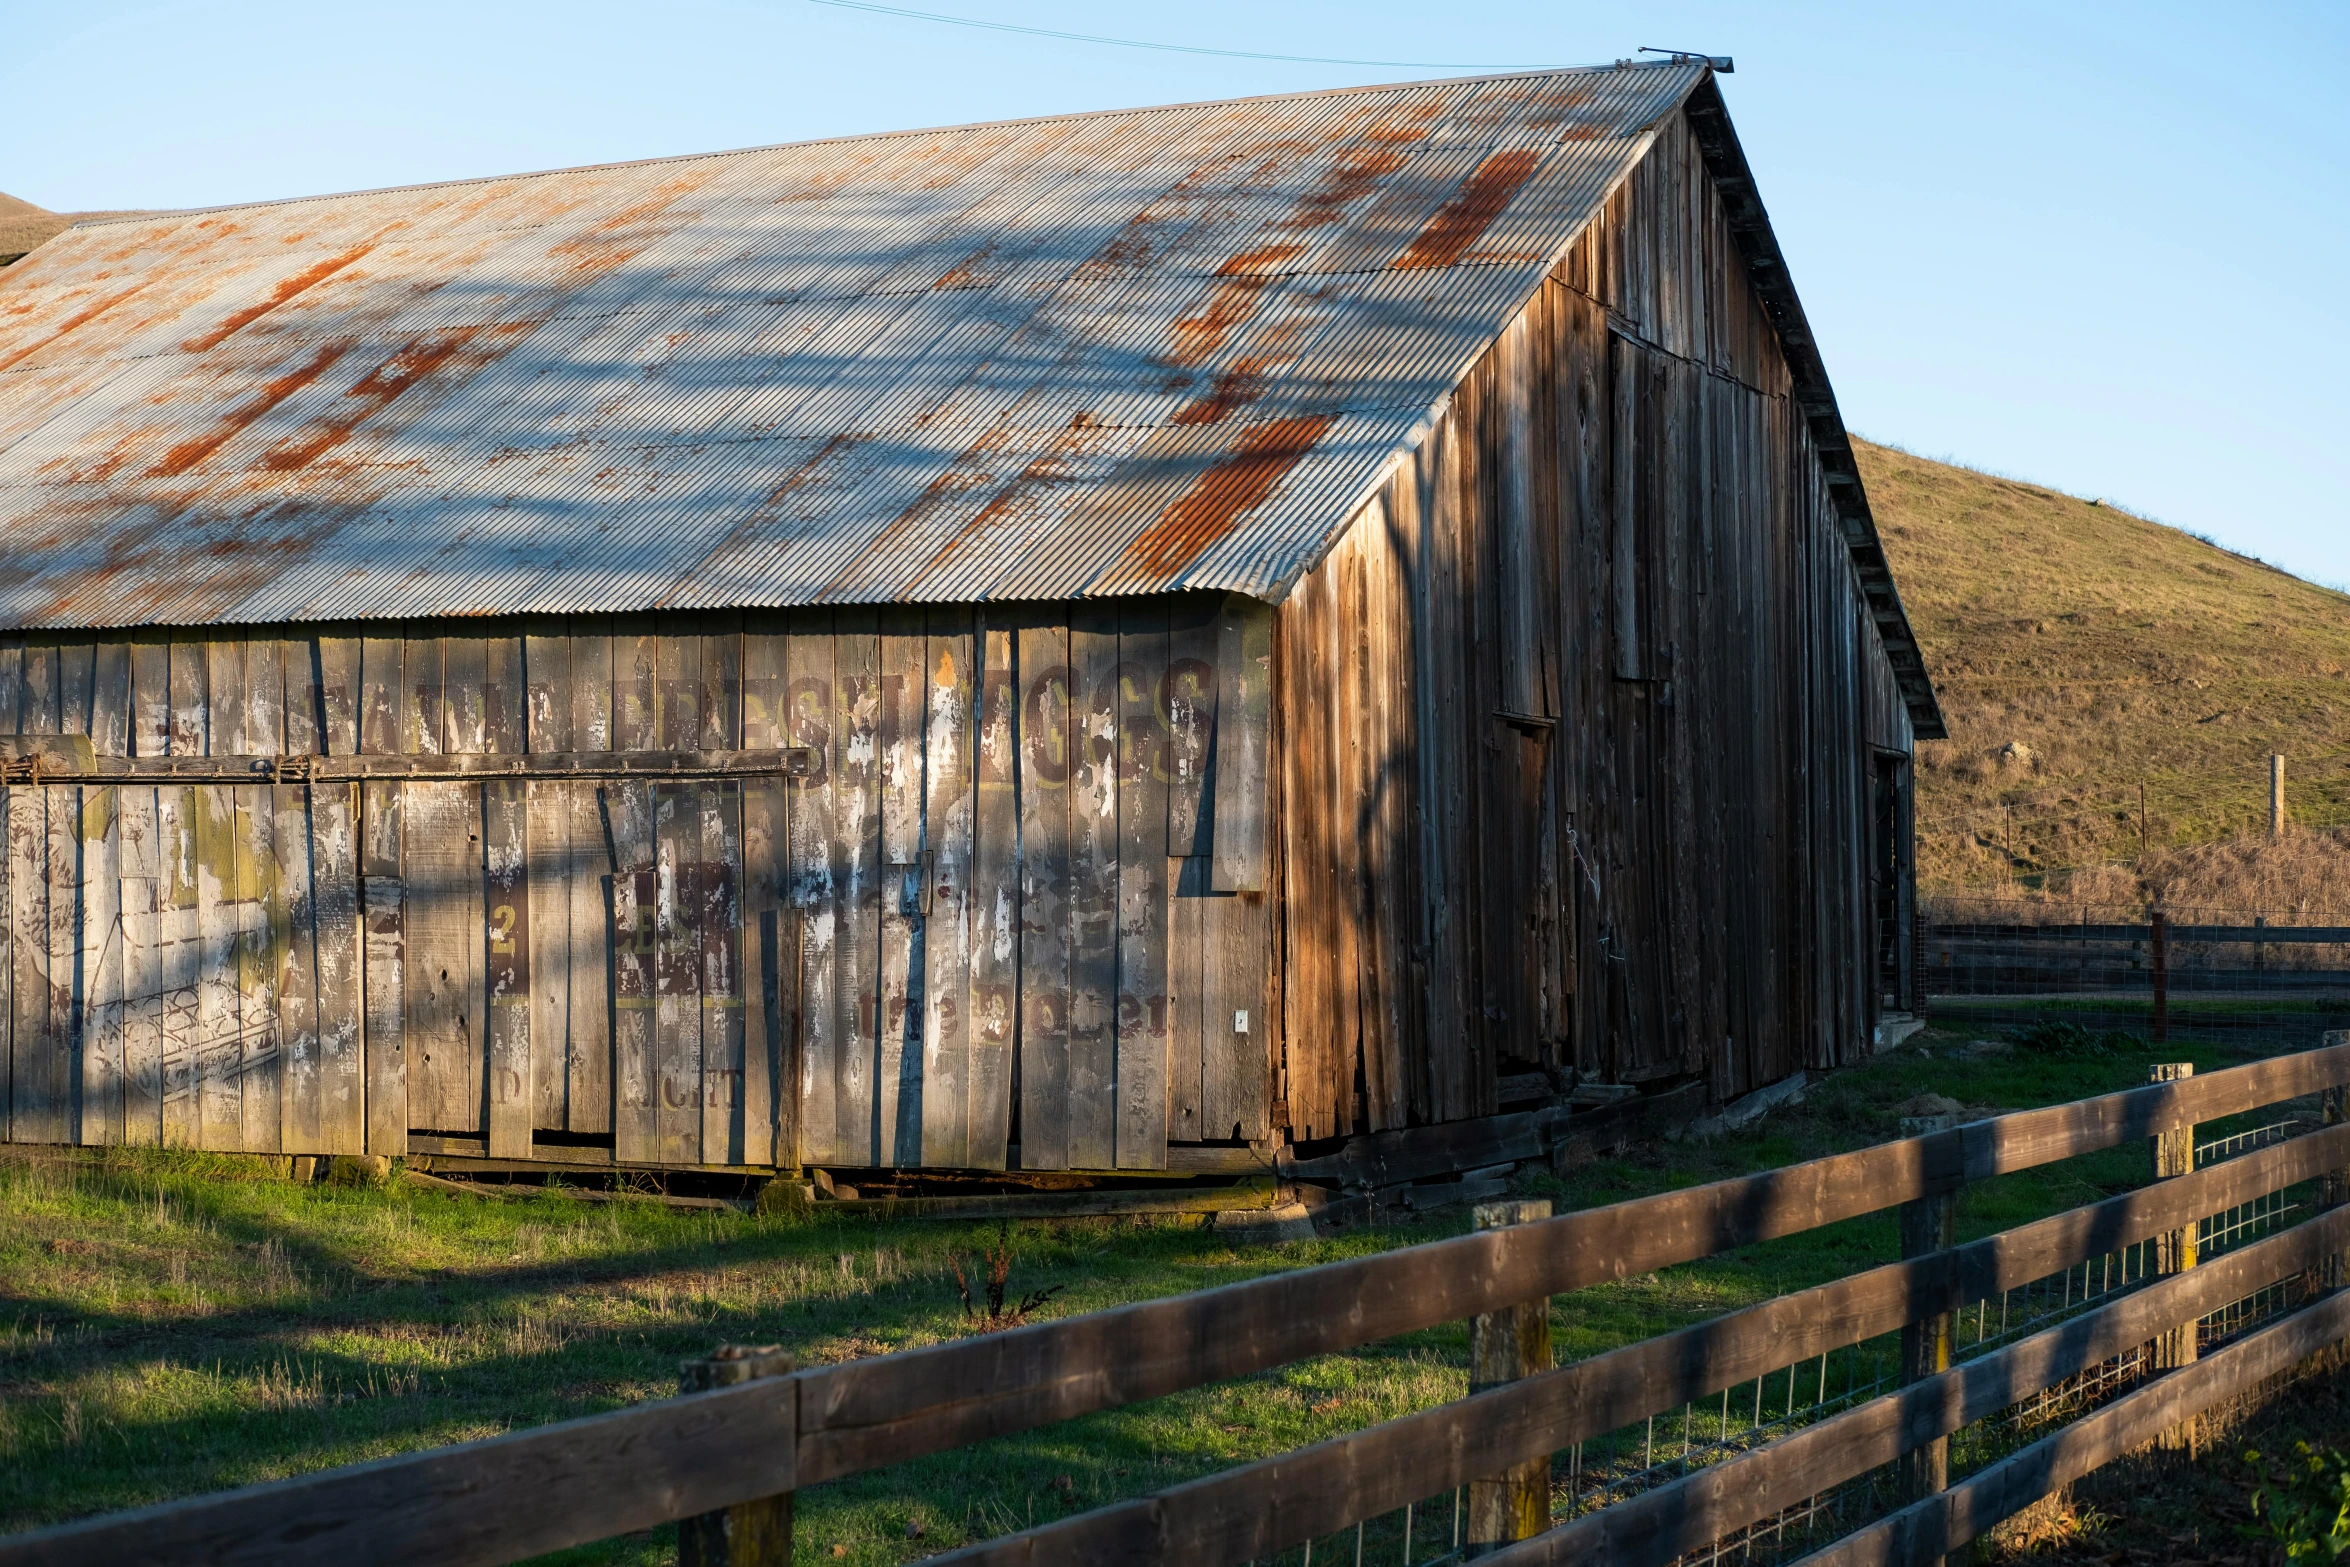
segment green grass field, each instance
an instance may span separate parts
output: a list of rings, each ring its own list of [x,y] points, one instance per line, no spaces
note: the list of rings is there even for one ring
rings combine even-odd
[[[994,1239],[994,1228],[915,1220],[683,1212],[648,1203],[587,1206],[555,1195],[506,1203],[409,1187],[294,1186],[234,1160],[128,1152],[84,1162],[30,1162],[0,1172],[0,1529],[14,1529],[600,1411],[674,1391],[677,1361],[723,1342],[782,1342],[811,1364],[914,1347],[967,1331],[949,1261]],[[1466,1326],[1456,1325],[817,1488],[799,1498],[798,1553],[808,1561],[895,1562],[1151,1489],[1456,1397],[1465,1392]],[[1972,1106],[2018,1108],[2138,1084],[2155,1056],[2140,1049],[2061,1059],[1968,1054],[1965,1037],[1928,1033],[1925,1042],[1816,1086],[1807,1101],[1717,1145],[1668,1146],[1525,1187],[1571,1209],[1756,1170],[1897,1136],[1896,1104],[1929,1088]],[[1436,1238],[1466,1224],[1459,1217],[1278,1248],[1238,1250],[1196,1225],[1100,1221],[1016,1226],[1013,1290],[1063,1286],[1044,1314],[1059,1316]],[[1888,1213],[1556,1300],[1553,1327],[1561,1357],[1581,1356],[1895,1257],[1896,1221]],[[1982,1185],[1966,1194],[1961,1231],[1979,1235],[2106,1195],[2149,1175],[2147,1150],[2130,1146]],[[564,1560],[644,1563],[674,1558],[666,1529],[581,1549]],[[2233,1058],[2173,1045],[2207,1071]]]

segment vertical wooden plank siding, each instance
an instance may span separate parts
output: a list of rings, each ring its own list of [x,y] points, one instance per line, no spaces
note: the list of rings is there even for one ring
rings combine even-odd
[[[571,833],[577,784],[533,780],[526,787],[526,856],[529,992],[530,1128],[558,1131],[569,1129],[572,965]],[[522,638],[524,740],[531,753],[573,751],[574,703],[568,637],[539,633]],[[590,928],[589,937],[600,954],[603,922],[599,917]]]
[[[879,622],[871,611],[835,611],[835,668],[832,717],[833,827],[830,842],[836,919],[833,933],[836,1160],[853,1165],[877,1164],[880,1141],[875,1080],[879,1048],[879,973],[885,869],[882,859],[879,733],[882,687]]]
[[[787,784],[786,895],[799,929],[800,1010],[797,1097],[800,1159],[814,1164],[837,1159],[842,1146],[836,1096],[842,1051],[836,951],[842,922],[834,845],[838,818],[839,752],[832,739],[836,723],[833,619],[831,610],[809,610],[793,615],[785,651],[785,703],[788,743],[813,750],[814,771]]]
[[[875,1164],[923,1165],[925,964],[924,880],[924,719],[927,684],[924,612],[918,607],[882,611],[875,748],[878,760],[880,855],[877,1051],[874,1087]]]
[[[1219,600],[1199,593],[1176,598],[1170,608],[1168,657],[1161,717],[1166,729],[1169,880],[1167,1090],[1166,1140],[1195,1143],[1203,1138],[1201,1111],[1204,1011],[1203,901],[1212,898],[1213,786],[1210,765],[1216,706],[1216,663]]]
[[[483,1032],[486,1078],[487,1145],[493,1157],[528,1158],[532,1151],[537,1105],[534,1040],[534,885],[530,874],[529,785],[523,781],[503,780],[481,786],[483,830]],[[518,754],[528,750],[529,702],[525,640],[516,636],[481,638],[479,747],[490,754]]]
[[[700,1163],[703,1128],[703,1009],[700,914],[705,880],[702,849],[703,784],[656,785],[652,791],[656,852],[653,1041],[655,1156],[661,1163]],[[656,676],[655,743],[665,748],[690,748],[700,736],[700,638],[665,620],[654,639]]]
[[[977,1169],[1005,1169],[1016,1090],[1016,1033],[1020,1012],[1020,776],[1017,741],[1020,694],[1016,627],[998,612],[989,611],[982,620],[975,645],[976,675],[974,838],[967,881],[970,965],[965,1029],[968,1043],[968,1162]]]
[[[1168,842],[1172,749],[1163,711],[1168,675],[1169,605],[1163,597],[1128,600],[1120,606],[1115,696],[1114,760],[1117,783],[1116,1044],[1115,1160],[1118,1168],[1149,1169],[1166,1166],[1170,1026]]]
[[[932,1167],[972,1167],[972,1040],[970,1035],[973,913],[970,902],[975,830],[974,705],[977,688],[971,613],[968,608],[942,607],[929,613],[926,677],[921,687],[926,801],[923,814],[928,883],[922,922],[923,981],[921,1162]]]
[[[1116,1162],[1116,1046],[1118,839],[1118,637],[1115,605],[1081,602],[1071,610],[1069,640],[1074,731],[1069,852],[1071,936],[1068,1024],[1067,1137],[1070,1168],[1109,1170]]]
[[[1058,617],[1039,611],[1021,615],[1015,623],[1019,699],[1016,706],[1020,850],[1017,1138],[1021,1169],[1069,1169],[1070,1015],[1072,888],[1071,839],[1078,739],[1068,628]]]
[[[1264,605],[1230,594],[1222,600],[1216,627],[1216,704],[1210,743],[1208,798],[1210,802],[1209,883],[1214,896],[1201,904],[1201,1129],[1204,1140],[1263,1139],[1273,1130],[1273,1055],[1282,1037],[1268,981],[1274,931],[1268,864],[1271,840],[1269,784],[1273,744],[1273,613]]]
[[[360,806],[358,867],[361,920],[362,1052],[364,1152],[371,1155],[405,1154],[408,1117],[405,979],[405,895],[402,883],[402,787],[396,784],[368,783],[356,790]],[[359,754],[396,755],[402,749],[406,647],[399,638],[363,638],[356,728]]]
[[[742,982],[745,1023],[743,1099],[744,1161],[797,1167],[798,1076],[796,1058],[798,978],[796,921],[786,900],[784,875],[788,854],[785,781],[779,778],[744,781],[742,788]],[[774,614],[746,618],[741,653],[741,743],[745,749],[779,748],[790,743],[785,619]]]
[[[612,917],[607,895],[617,865],[611,855],[603,791],[591,783],[562,784],[557,792],[562,817],[561,885],[565,895],[568,946],[565,960],[568,1038],[564,1057],[565,1113],[560,1129],[577,1134],[610,1134],[614,1128],[613,1017],[612,969],[607,949]],[[570,742],[579,749],[598,751],[614,749],[612,641],[599,622],[575,623],[568,647]]]

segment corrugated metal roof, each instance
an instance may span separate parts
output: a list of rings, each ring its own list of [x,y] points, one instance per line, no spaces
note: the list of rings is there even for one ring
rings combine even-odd
[[[1704,73],[1669,64],[1435,82],[924,131],[101,223],[70,230],[0,277],[0,625],[61,627],[1122,594],[1207,586],[1278,598],[1528,294]]]

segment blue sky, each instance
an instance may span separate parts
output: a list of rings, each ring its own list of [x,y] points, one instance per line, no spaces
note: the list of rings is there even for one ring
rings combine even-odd
[[[1870,437],[2120,503],[2325,582],[2350,583],[2350,513],[2340,473],[2350,417],[2350,307],[2344,303],[2350,200],[2350,7],[2335,3],[2083,7],[1506,3],[1089,7],[1066,0],[916,0],[920,8],[1052,28],[1235,49],[1504,67],[1608,61],[1649,43],[1736,56],[1724,87],[1852,426]],[[199,205],[724,148],[875,129],[1427,77],[1436,71],[1235,60],[1094,46],[930,24],[792,0],[617,5],[595,0],[323,5],[276,0],[47,4],[0,0],[0,189],[55,209]]]

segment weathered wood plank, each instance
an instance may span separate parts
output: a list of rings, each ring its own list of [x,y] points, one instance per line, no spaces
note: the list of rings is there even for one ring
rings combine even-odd
[[[917,1166],[927,1162],[924,1155],[926,925],[924,917],[924,728],[927,688],[925,612],[918,607],[884,609],[881,616],[879,702],[875,740],[878,763],[880,834],[878,1047],[874,1082],[875,1164]]]
[[[1169,1033],[1166,1137],[1170,1143],[1194,1143],[1209,1135],[1202,1125],[1202,1049],[1204,966],[1202,943],[1202,904],[1211,897],[1212,861],[1203,856],[1170,861],[1169,944]]]
[[[700,1000],[702,1004],[701,1159],[704,1163],[738,1165],[748,1161],[750,1101],[748,1095],[746,993],[743,978],[743,898],[744,856],[741,785],[732,782],[702,785],[698,790],[701,871],[694,919],[698,940]]]
[[[564,1130],[570,1126],[571,1054],[571,910],[576,894],[570,883],[571,872],[572,783],[531,781],[525,788],[528,961],[530,974],[529,1013],[530,1122],[534,1129]]]
[[[279,896],[273,908],[272,951],[278,966],[276,985],[282,1057],[280,1151],[299,1154],[324,1152],[323,1105],[326,1083],[321,1068],[316,959],[318,907],[309,792],[299,786],[276,786],[271,793],[272,856],[279,874]],[[288,701],[289,717],[296,705]]]
[[[1214,784],[1210,765],[1216,706],[1216,655],[1221,602],[1213,595],[1189,594],[1172,601],[1164,710],[1168,765],[1168,854],[1170,858],[1167,1138],[1187,1143],[1203,1137],[1201,1110],[1204,986],[1201,899],[1211,894]]]
[[[975,845],[976,782],[973,726],[977,679],[970,609],[935,607],[928,617],[927,672],[920,687],[924,724],[926,908],[921,917],[923,976],[921,1162],[933,1168],[965,1168],[973,1165],[972,1127],[974,1045],[970,1028],[974,925],[981,922],[970,904]]]
[[[1130,599],[1120,607],[1113,742],[1117,787],[1117,877],[1115,1043],[1116,1104],[1115,1161],[1118,1168],[1163,1168],[1166,1161],[1170,1033],[1168,836],[1173,759],[1165,708],[1169,674],[1167,605],[1163,599]]]
[[[1118,1114],[1116,1061],[1118,841],[1118,650],[1116,605],[1081,601],[1072,606],[1069,637],[1074,731],[1069,858],[1071,935],[1067,1113],[1069,1162],[1075,1169],[1115,1168]]]
[[[1020,955],[1019,770],[1016,731],[1020,689],[1016,661],[1016,629],[998,613],[983,619],[975,648],[979,663],[974,748],[973,842],[968,876],[969,984],[966,1028],[968,1041],[968,1162],[977,1169],[1003,1169],[1006,1162],[1013,1105],[1015,1032],[1019,1009]]]
[[[703,1134],[704,1060],[700,919],[707,868],[702,856],[701,791],[694,786],[654,786],[653,795],[656,855],[653,1038],[654,1121],[657,1157],[667,1163],[699,1162]],[[701,637],[690,628],[696,623],[664,617],[652,642],[656,674],[655,740],[664,747],[688,744],[701,733]]]
[[[312,967],[318,1082],[317,1153],[359,1155],[368,1151],[368,1078],[364,1030],[364,934],[360,899],[360,785],[343,783],[314,785],[306,793],[311,915],[309,957]]]
[[[488,1154],[492,1157],[529,1157],[537,1097],[533,1054],[533,883],[530,874],[529,791],[535,786],[517,781],[491,781],[480,786],[483,817],[484,982]]]
[[[480,789],[471,784],[413,783],[401,785],[405,962],[403,990],[409,1129],[482,1136],[484,1108],[482,944],[483,921]]]
[[[1016,706],[1020,851],[1018,1038],[1016,1072],[1020,1163],[1026,1169],[1069,1169],[1068,1103],[1070,1078],[1071,841],[1076,749],[1076,705],[1066,626],[1046,610],[1021,613],[1016,622],[1018,702]]]
[[[285,1114],[284,1051],[279,985],[290,936],[274,822],[275,790],[261,786],[241,786],[236,791],[238,875],[238,960],[239,1032],[242,1060],[240,1083],[244,1146],[250,1151],[281,1152]],[[245,643],[236,753],[251,757],[283,754],[285,671],[285,643],[274,637],[256,634]]]
[[[482,1028],[487,1133],[491,1154],[527,1158],[539,1107],[538,1052],[534,1040],[538,972],[533,963],[537,936],[532,917],[538,894],[531,873],[530,812],[531,784],[518,780],[496,780],[481,785],[483,835]],[[526,640],[518,636],[491,636],[480,640],[477,753],[517,757],[531,751],[532,697]]]
[[[487,1567],[603,1539],[792,1488],[796,1380],[781,1376],[495,1437],[5,1537],[0,1543],[0,1565],[51,1567],[66,1562],[199,1559],[239,1567],[333,1560],[343,1567],[430,1561],[449,1567]]]
[[[606,823],[604,794],[592,784],[564,784],[558,797],[566,848],[561,885],[566,901],[567,1044],[564,1059],[567,1130],[584,1133],[612,1132],[615,1098],[612,970],[609,946],[613,922],[607,892],[616,867]]]
[[[59,1143],[66,1141],[66,1106],[54,1077],[65,1056],[66,1038],[54,1015],[55,979],[50,939],[51,902],[49,813],[58,790],[35,786],[13,786],[8,789],[8,876],[13,963],[9,1139],[16,1142]]]
[[[658,941],[658,882],[654,787],[630,782],[602,791],[615,859],[608,892],[612,926],[612,1042],[615,1157],[621,1161],[654,1162],[659,1152],[654,1024]]]
[[[489,711],[491,647],[507,645],[511,639],[474,634],[450,636],[443,640],[442,727],[440,750],[446,754],[474,755],[501,749],[492,743]],[[514,714],[514,728],[519,729],[522,715]]]
[[[184,1148],[201,1147],[198,1096],[199,995],[202,954],[198,885],[197,820],[200,807],[193,787],[161,787],[155,790],[158,826],[159,875],[156,883],[161,1115],[161,1133],[164,1146]]]
[[[653,1070],[655,1158],[665,1163],[700,1163],[702,1128],[702,1010],[699,918],[705,867],[701,860],[700,788],[690,785],[652,787],[655,845],[653,989]],[[674,717],[679,705],[674,692],[663,691]]]
[[[363,687],[364,657],[362,640],[354,636],[323,634],[314,641],[314,652],[316,750],[337,757],[357,755],[359,751],[359,717]]]
[[[836,1094],[846,1041],[841,1033],[836,950],[843,921],[838,874],[844,862],[835,854],[839,752],[833,740],[837,717],[832,611],[820,609],[795,612],[785,650],[785,707],[790,743],[810,747],[819,757],[815,773],[787,782],[786,897],[798,925],[800,993],[797,1081],[787,1089],[798,1099],[799,1159],[812,1165],[839,1158],[842,1145]]]
[[[442,638],[411,636],[405,639],[400,664],[403,683],[396,698],[398,718],[397,737],[390,750],[397,754],[442,754],[446,749],[447,711],[445,695],[446,649]]]
[[[404,787],[388,783],[358,786],[363,813],[360,829],[359,859],[362,930],[362,1003],[365,1151],[369,1155],[405,1154],[407,1148],[408,1102],[406,899],[403,885]],[[388,725],[371,737],[363,726],[362,743],[382,743],[397,734]],[[369,642],[367,655],[372,672],[375,643]]]
[[[1261,892],[1265,887],[1268,829],[1266,787],[1271,768],[1270,737],[1272,714],[1272,609],[1265,604],[1236,595],[1226,595],[1219,622],[1216,666],[1218,695],[1213,744],[1215,890]]]
[[[532,1127],[559,1130],[570,1127],[571,967],[571,784],[534,780],[528,786],[526,803],[530,991],[529,1050],[532,1089],[530,1113]],[[522,642],[526,718],[524,740],[531,754],[574,750],[574,686],[571,675],[569,638],[559,635],[527,635]],[[608,671],[601,680],[608,697]]]
[[[834,1158],[851,1165],[874,1165],[880,1140],[875,1079],[878,1062],[881,929],[886,873],[882,857],[881,780],[878,733],[882,698],[882,658],[877,618],[869,611],[836,610],[834,706],[832,716],[833,836],[836,927],[834,932],[835,1102],[837,1131]]]
[[[741,922],[743,1015],[743,1159],[747,1163],[797,1166],[796,1085],[797,937],[789,907],[783,900],[783,870],[788,853],[785,786],[779,781],[745,781],[741,791],[742,855]],[[741,654],[741,737],[747,746],[775,749],[787,744],[786,637],[781,616],[753,616],[745,623]]]
[[[1204,1140],[1263,1139],[1270,1135],[1270,1049],[1277,1036],[1269,984],[1272,940],[1270,899],[1263,892],[1213,893],[1198,900],[1202,968],[1200,1134]]]
[[[120,790],[113,788],[81,789],[80,840],[82,890],[79,924],[81,982],[84,992],[81,1030],[78,1141],[86,1145],[119,1145],[125,1142],[125,1033],[127,1017],[123,967]]]
[[[290,921],[277,849],[274,788],[244,785],[235,791],[239,937],[237,963],[243,1140],[248,1152],[283,1152],[283,1129],[286,1110],[281,980],[291,942]]]
[[[138,1146],[159,1146],[163,1133],[163,976],[159,946],[162,932],[158,896],[164,890],[155,791],[152,787],[124,787],[118,791],[118,832],[122,938],[124,1142]]]
[[[240,1078],[245,1064],[239,1034],[238,955],[242,909],[239,901],[236,789],[210,785],[193,789],[197,932],[195,1074],[197,1146],[214,1151],[241,1151],[244,1133]]]

